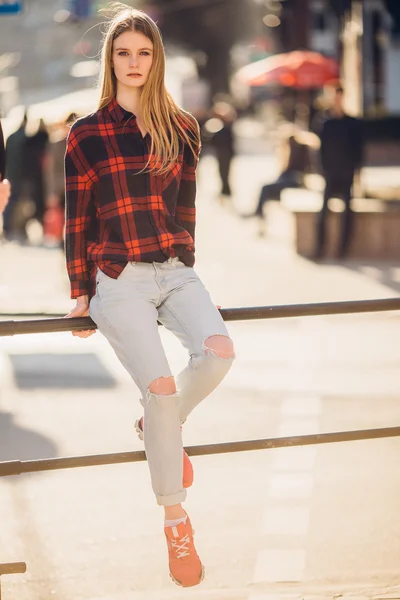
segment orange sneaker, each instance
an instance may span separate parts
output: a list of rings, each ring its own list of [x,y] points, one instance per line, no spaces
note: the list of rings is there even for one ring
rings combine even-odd
[[[194,478],[193,466],[188,455],[187,455],[186,451],[183,451],[183,478],[182,483],[184,488],[188,488],[192,486]],[[143,441],[144,438],[143,433],[143,417],[135,422],[135,428],[139,438]]]
[[[191,587],[200,584],[204,577],[204,568],[194,546],[193,531],[189,517],[187,517],[186,523],[181,523],[176,526],[164,528],[166,538],[168,547],[170,576],[174,583],[182,587]]]

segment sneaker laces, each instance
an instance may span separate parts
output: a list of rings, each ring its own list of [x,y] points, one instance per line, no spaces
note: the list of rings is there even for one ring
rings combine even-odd
[[[184,537],[177,541],[175,540],[171,540],[171,542],[172,546],[176,553],[178,559],[183,558],[189,556],[190,552],[188,547],[187,546],[190,542],[190,538],[188,534],[187,533]]]

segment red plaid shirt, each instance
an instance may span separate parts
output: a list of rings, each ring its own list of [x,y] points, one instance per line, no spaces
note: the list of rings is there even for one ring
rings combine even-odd
[[[94,293],[94,278],[97,266],[110,277],[118,278],[128,262],[163,262],[172,257],[179,257],[188,267],[194,264],[195,205],[196,187],[195,173],[199,156],[194,157],[189,145],[182,142],[177,162],[171,165],[168,172],[161,175],[150,173],[138,173],[148,164],[150,143],[149,134],[143,139],[134,115],[124,110],[114,99],[108,106],[77,121],[72,127],[69,135],[65,160],[66,184],[66,250],[67,268],[71,284],[71,298]]]

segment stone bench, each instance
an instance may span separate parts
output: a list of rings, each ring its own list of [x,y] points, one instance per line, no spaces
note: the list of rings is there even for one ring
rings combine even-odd
[[[400,258],[400,202],[355,198],[352,203],[353,217],[353,232],[348,254],[348,258],[359,259],[391,260]],[[286,237],[290,237],[295,246],[297,253],[306,257],[311,257],[315,254],[317,225],[318,214],[322,206],[322,191],[307,189],[287,189],[282,192],[281,202],[269,202],[267,208],[268,214],[267,221],[269,230],[285,231]],[[325,257],[330,258],[336,257],[339,246],[341,226],[341,214],[344,209],[344,203],[339,199],[332,199],[329,203],[330,211],[327,217],[326,228],[326,244]]]

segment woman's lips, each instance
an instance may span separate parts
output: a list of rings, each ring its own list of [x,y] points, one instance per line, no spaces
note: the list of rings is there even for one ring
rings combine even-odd
[[[138,78],[143,76],[140,74],[135,73],[131,73],[127,75],[129,76],[127,77]]]

